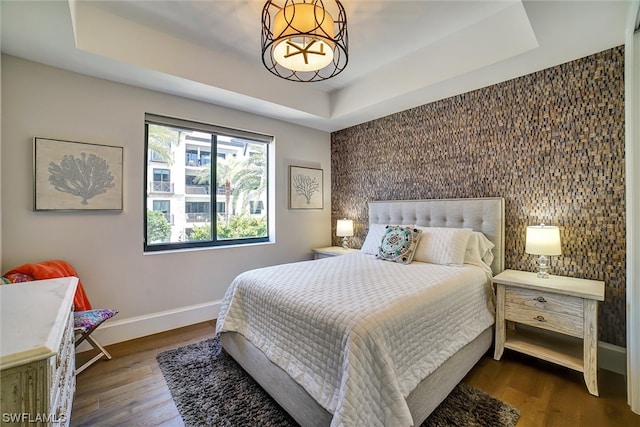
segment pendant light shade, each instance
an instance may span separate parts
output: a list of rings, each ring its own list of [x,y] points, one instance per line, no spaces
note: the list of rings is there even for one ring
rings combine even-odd
[[[282,6],[278,6],[272,1],[267,1],[263,9],[262,22],[262,57],[265,67],[274,74],[287,80],[303,82],[321,81],[334,76],[344,69],[348,60],[347,45],[346,15],[340,2],[335,0],[335,10],[328,10],[322,0],[286,0]]]

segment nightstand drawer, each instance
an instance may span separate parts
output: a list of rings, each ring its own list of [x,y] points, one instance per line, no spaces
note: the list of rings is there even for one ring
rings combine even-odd
[[[535,290],[516,287],[508,287],[505,291],[505,319],[516,322],[581,338],[583,337],[583,299],[576,297]]]
[[[521,303],[505,302],[505,319],[511,321],[528,325],[581,338],[583,337],[583,317],[567,314],[526,305]]]
[[[508,287],[505,291],[505,302],[508,304],[517,305],[547,311],[582,317],[584,308],[582,298],[535,290],[526,289],[514,287]]]
[[[316,252],[314,256],[314,259],[330,258],[331,257],[338,256],[334,254],[330,254],[324,253]]]

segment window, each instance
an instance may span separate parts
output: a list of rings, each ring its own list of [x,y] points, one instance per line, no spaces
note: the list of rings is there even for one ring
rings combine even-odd
[[[153,168],[153,179],[151,185],[151,192],[156,193],[169,193],[173,192],[173,187],[171,183],[170,176],[170,169],[161,169]]]
[[[166,219],[169,224],[173,224],[173,220],[170,213],[170,201],[168,200],[153,200],[153,211],[157,211],[163,213]]]
[[[185,177],[185,190],[186,194],[209,194],[209,184],[205,182],[200,182],[199,176],[187,174]]]
[[[168,141],[160,141],[149,149],[149,157],[152,162],[168,163],[171,156],[171,147]]]
[[[208,202],[191,202],[187,201],[185,204],[185,209],[186,219],[187,223],[205,222],[209,223],[211,218],[211,213],[210,209],[211,203],[207,201]]]
[[[147,114],[145,122],[146,148],[145,173],[150,183],[146,188],[144,225],[145,229],[144,251],[154,251],[261,242],[269,241],[268,212],[269,201],[268,192],[268,167],[269,143],[274,139],[266,135],[205,124]],[[160,157],[164,164],[159,168],[157,162]]]
[[[260,215],[262,212],[264,208],[263,202],[259,200],[260,201],[250,201],[250,210],[251,214],[253,214]]]

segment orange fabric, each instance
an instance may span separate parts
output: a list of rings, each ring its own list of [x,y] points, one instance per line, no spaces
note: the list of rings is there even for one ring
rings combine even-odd
[[[5,273],[5,275],[13,273],[21,273],[29,275],[36,280],[40,280],[64,277],[78,277],[78,274],[72,266],[66,262],[61,260],[53,260],[37,263],[30,263],[19,266]],[[79,279],[74,298],[75,311],[80,311],[91,310],[91,305],[82,285]]]

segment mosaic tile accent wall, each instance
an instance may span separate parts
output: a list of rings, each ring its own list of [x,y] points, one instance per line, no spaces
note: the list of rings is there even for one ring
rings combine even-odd
[[[335,236],[335,221],[342,217],[354,218],[355,231],[351,246],[360,247],[366,235],[368,220],[367,202],[371,200],[393,200],[431,198],[504,197],[506,202],[506,268],[536,272],[536,257],[524,252],[526,226],[542,223],[560,226],[563,255],[551,258],[551,273],[606,281],[605,302],[600,304],[599,321],[600,340],[625,347],[625,267],[624,48],[620,46],[588,57],[488,87],[421,106],[333,133],[331,148],[333,244],[341,244]]]

